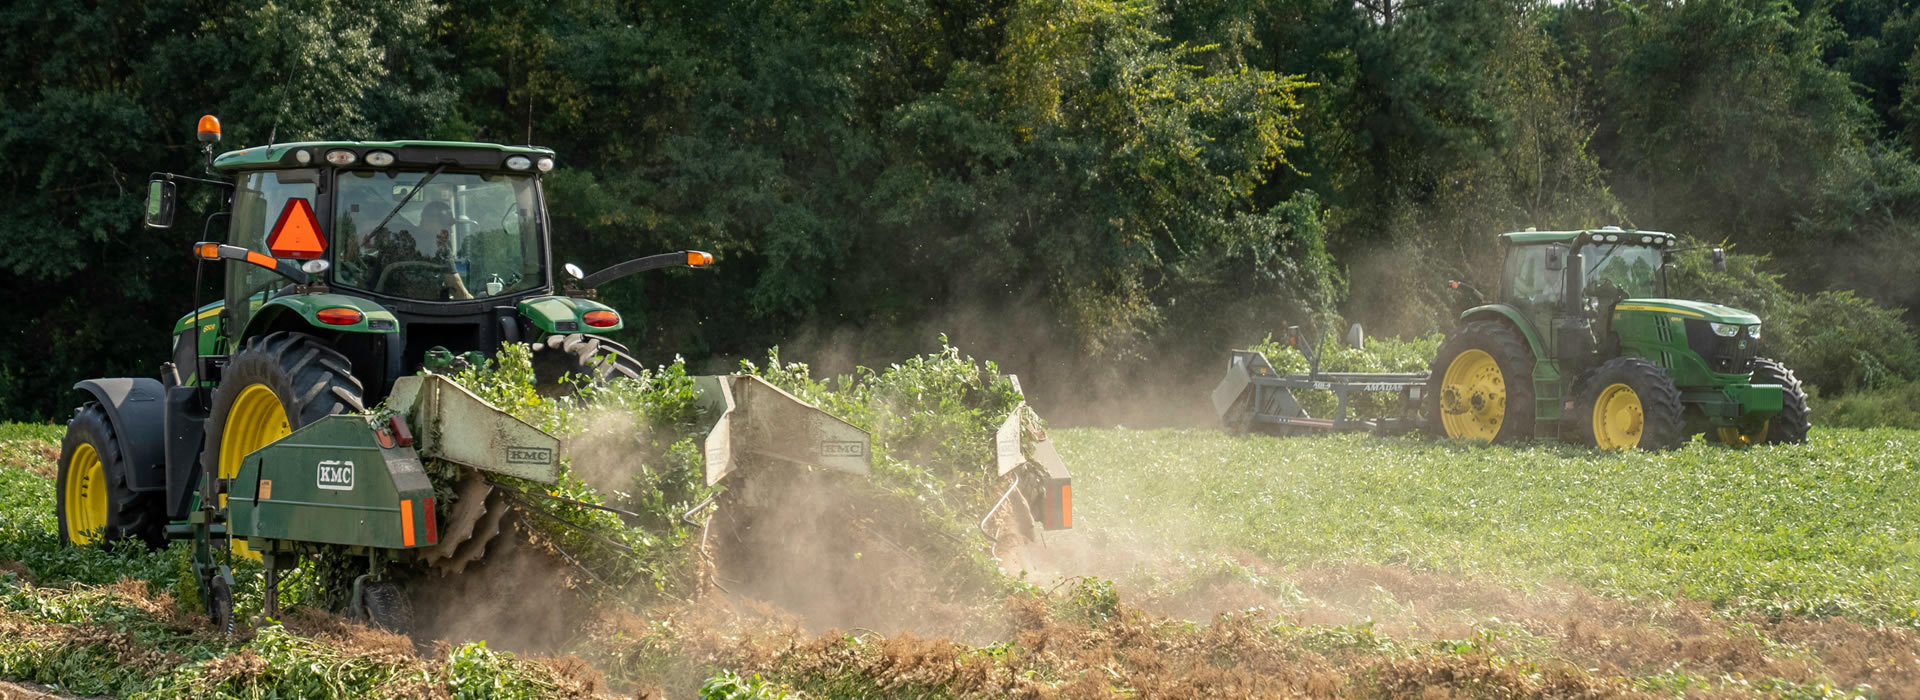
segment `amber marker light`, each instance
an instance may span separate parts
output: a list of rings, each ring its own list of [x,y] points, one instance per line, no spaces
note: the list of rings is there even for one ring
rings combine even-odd
[[[213,143],[219,141],[222,135],[220,122],[215,116],[210,114],[200,117],[197,128],[197,135],[200,142]]]
[[[703,267],[713,265],[713,257],[711,253],[700,251],[687,251],[687,265],[690,267]]]

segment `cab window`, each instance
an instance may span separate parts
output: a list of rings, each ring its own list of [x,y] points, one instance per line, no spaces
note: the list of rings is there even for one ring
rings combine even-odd
[[[248,172],[240,178],[235,191],[228,243],[254,251],[269,252],[267,244],[271,229],[290,200],[298,198],[314,202],[319,171],[313,169]],[[234,329],[244,328],[254,308],[264,302],[269,292],[289,282],[272,271],[250,264],[228,264],[225,271],[227,282],[227,310]]]

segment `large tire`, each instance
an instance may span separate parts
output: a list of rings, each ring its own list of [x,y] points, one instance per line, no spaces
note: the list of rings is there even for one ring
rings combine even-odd
[[[58,463],[56,510],[60,541],[64,545],[102,545],[125,539],[140,540],[151,549],[165,545],[165,516],[163,494],[159,492],[134,492],[129,482],[129,468],[122,453],[115,429],[104,408],[95,402],[88,402],[78,409],[68,425]]]
[[[1678,447],[1687,437],[1683,406],[1677,386],[1663,369],[1642,357],[1617,357],[1600,365],[1581,389],[1576,408],[1584,441],[1603,449],[1616,450],[1632,449],[1663,450]]]
[[[1507,324],[1496,321],[1472,321],[1459,326],[1442,344],[1431,366],[1425,402],[1428,429],[1439,436],[1511,444],[1531,437],[1534,431],[1535,413],[1532,379],[1535,358],[1521,336]]]
[[[551,397],[571,395],[583,384],[598,384],[617,378],[638,378],[643,368],[623,345],[607,339],[577,333],[565,335],[554,335],[530,344],[536,389],[541,395]]]
[[[224,498],[224,492],[215,490],[216,480],[236,477],[246,454],[326,416],[362,410],[363,386],[352,374],[350,361],[319,338],[299,332],[279,332],[246,340],[240,350],[232,354],[219,386],[214,390],[210,418],[205,424],[205,449],[202,455],[203,498]],[[234,543],[235,554],[257,559],[239,542]]]
[[[1756,426],[1744,429],[1735,427],[1718,428],[1707,433],[1707,439],[1739,447],[1761,444],[1801,444],[1806,442],[1810,426],[1810,412],[1803,386],[1792,371],[1777,361],[1766,358],[1756,358],[1753,362],[1753,370],[1750,381],[1754,384],[1779,384],[1783,390],[1783,406],[1781,412]]]

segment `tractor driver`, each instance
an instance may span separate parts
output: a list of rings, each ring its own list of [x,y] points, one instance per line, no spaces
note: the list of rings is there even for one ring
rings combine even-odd
[[[420,209],[417,225],[408,225],[404,210],[392,216],[385,227],[376,228],[392,207],[375,205],[379,200],[377,191],[342,188],[343,218],[339,230],[340,246],[338,279],[343,283],[405,298],[427,300],[464,300],[473,298],[452,262],[455,216],[446,202],[428,202]]]

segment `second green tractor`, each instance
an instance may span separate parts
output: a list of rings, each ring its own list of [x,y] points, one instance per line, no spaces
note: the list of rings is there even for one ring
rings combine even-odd
[[[1283,375],[1258,351],[1233,351],[1225,378],[1213,392],[1213,402],[1228,428],[1286,433],[1314,429],[1396,431],[1419,426],[1444,437],[1506,444],[1535,437],[1587,443],[1608,450],[1674,448],[1694,435],[1734,446],[1805,442],[1810,426],[1806,394],[1792,370],[1763,354],[1761,318],[1747,311],[1707,302],[1670,297],[1666,270],[1675,255],[1688,251],[1669,233],[1608,227],[1588,230],[1511,232],[1499,236],[1505,255],[1498,298],[1487,299],[1469,285],[1451,281],[1464,300],[1456,325],[1440,345],[1427,373],[1384,374],[1321,372],[1318,351],[1290,328],[1287,342],[1309,358],[1308,373]],[[1361,419],[1348,416],[1348,397],[1356,392],[1397,392],[1403,416]],[[1292,394],[1294,390],[1332,391],[1340,397],[1335,416],[1312,416]],[[1724,268],[1724,250],[1712,248],[1714,266]]]

